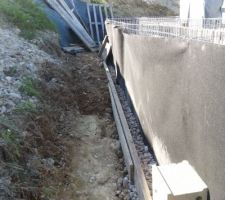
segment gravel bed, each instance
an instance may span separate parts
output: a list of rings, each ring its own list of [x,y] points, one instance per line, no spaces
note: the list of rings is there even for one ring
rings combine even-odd
[[[158,164],[157,163],[153,150],[145,143],[147,143],[145,138],[144,138],[142,130],[137,118],[133,112],[127,100],[124,90],[118,85],[116,85],[117,92],[121,102],[127,121],[135,144],[136,149],[138,153],[146,179],[147,180],[150,191],[151,193],[152,189],[152,165]]]
[[[142,165],[143,170],[148,184],[151,195],[152,193],[152,165],[158,164],[157,163],[154,153],[152,149],[148,144],[146,139],[145,138],[138,119],[137,118],[131,107],[124,91],[121,86],[115,83],[115,70],[111,67],[110,66],[110,71],[114,80],[114,81],[118,95],[124,111],[133,140]],[[129,199],[134,200],[138,199],[136,191],[134,192],[131,189],[129,192],[131,198]],[[131,186],[131,188],[136,188],[133,186]],[[133,196],[134,193],[134,197]]]

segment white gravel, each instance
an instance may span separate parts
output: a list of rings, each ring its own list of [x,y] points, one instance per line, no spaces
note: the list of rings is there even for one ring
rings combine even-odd
[[[18,103],[29,97],[23,97],[18,90],[21,84],[21,80],[25,77],[31,77],[36,78],[36,73],[39,67],[42,63],[47,62],[57,63],[57,61],[45,52],[39,49],[37,46],[22,38],[19,35],[20,30],[15,28],[4,27],[0,27],[0,113],[3,114],[11,112],[15,107]]]

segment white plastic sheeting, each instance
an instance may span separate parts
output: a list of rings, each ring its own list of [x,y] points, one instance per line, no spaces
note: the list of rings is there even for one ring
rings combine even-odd
[[[221,15],[225,16],[225,14],[222,13],[225,12],[225,3],[225,1],[223,0],[180,0],[180,16],[182,19],[186,19],[190,18],[194,19],[205,18],[218,18],[223,16]]]

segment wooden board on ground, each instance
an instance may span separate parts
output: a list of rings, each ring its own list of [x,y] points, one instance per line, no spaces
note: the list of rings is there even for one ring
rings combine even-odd
[[[99,51],[98,56],[101,58],[103,52],[107,43],[109,42],[108,35],[105,36]]]
[[[128,172],[129,178],[132,183],[134,182],[134,166],[133,161],[131,157],[130,153],[123,130],[119,117],[116,105],[112,92],[110,85],[108,85],[110,93],[111,100],[112,106],[114,117],[116,123],[117,129],[119,136],[120,141],[123,153],[125,162]]]
[[[109,83],[114,99],[115,100],[118,113],[120,120],[128,146],[132,159],[134,163],[134,180],[140,200],[152,200],[152,198],[150,194],[150,191],[148,187],[147,181],[144,174],[141,164],[141,162],[138,156],[136,149],[130,130],[121,104],[116,90],[115,86],[108,68],[107,64],[104,61],[104,66],[107,76]]]
[[[102,47],[101,54],[99,51],[99,57],[100,57],[102,61],[106,62],[107,59],[109,55],[112,48],[111,44],[108,42],[106,43],[105,44],[103,49]]]
[[[96,7],[97,6],[93,5],[94,19],[95,27],[96,29],[97,41],[100,45],[100,40],[99,29],[97,17],[96,11]]]
[[[83,52],[86,50],[82,47],[78,46],[70,46],[68,47],[64,47],[62,48],[64,52],[74,54]]]

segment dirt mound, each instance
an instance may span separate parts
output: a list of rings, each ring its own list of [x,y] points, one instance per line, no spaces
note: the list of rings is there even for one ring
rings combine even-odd
[[[45,96],[50,96],[54,103],[59,105],[63,107],[68,107],[78,108],[81,114],[97,114],[100,116],[104,115],[105,111],[110,111],[110,102],[109,95],[107,87],[107,80],[103,69],[99,65],[99,61],[95,54],[90,53],[80,54],[78,57],[68,55],[65,55],[64,60],[62,64],[58,66],[48,62],[44,63],[40,72],[40,76],[46,81],[42,83],[42,89]]]

